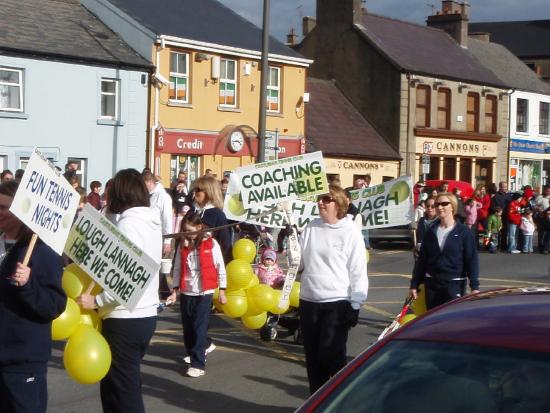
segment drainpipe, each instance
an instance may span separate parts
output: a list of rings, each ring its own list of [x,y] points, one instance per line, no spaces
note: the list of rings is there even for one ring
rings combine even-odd
[[[407,85],[407,93],[408,97],[407,102],[407,125],[406,148],[406,174],[411,176],[410,155],[410,105],[411,105],[410,101],[411,97],[410,89],[410,73],[406,73]],[[415,183],[417,179],[416,177],[413,177],[413,183]],[[416,159],[416,154],[415,157]]]
[[[155,174],[157,173],[156,169],[155,160],[155,137],[159,127],[159,89],[157,85],[155,85],[155,96],[154,119],[154,123],[153,130],[150,136],[150,140],[149,145],[150,149],[149,160],[149,164],[151,171]],[[160,71],[160,51],[165,48],[165,40],[161,35],[160,40],[160,48],[158,44],[156,48],[155,71],[155,77]]]

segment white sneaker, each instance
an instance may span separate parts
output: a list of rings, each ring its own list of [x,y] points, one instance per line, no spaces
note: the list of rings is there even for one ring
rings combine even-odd
[[[205,370],[199,369],[200,368],[189,367],[187,371],[187,376],[195,378],[205,375]]]
[[[520,251],[516,249],[514,250],[512,250],[511,253],[513,254],[517,254],[521,252],[522,251]]]
[[[216,349],[216,345],[213,343],[211,343],[209,347],[205,350],[205,355],[207,355]],[[189,364],[191,363],[190,356],[187,356],[183,358],[184,363]]]

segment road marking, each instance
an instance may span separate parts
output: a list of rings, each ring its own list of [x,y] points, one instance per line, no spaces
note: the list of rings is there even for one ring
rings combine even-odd
[[[395,317],[395,314],[389,312],[378,308],[367,304],[363,304],[362,308],[366,310],[392,319]]]
[[[373,255],[393,255],[401,253],[410,253],[410,251],[403,251],[395,250],[392,250],[388,251],[382,251],[373,253]]]
[[[517,280],[507,279],[503,279],[488,277],[479,277],[480,281],[486,281],[497,282],[510,283],[534,285],[545,286],[550,286],[550,283],[529,281]],[[410,274],[396,273],[385,273],[376,272],[367,274],[370,276],[377,277],[401,277],[405,278],[410,279],[412,278]],[[375,287],[370,287],[373,288]]]
[[[409,286],[369,286],[369,290],[374,289],[409,289]]]

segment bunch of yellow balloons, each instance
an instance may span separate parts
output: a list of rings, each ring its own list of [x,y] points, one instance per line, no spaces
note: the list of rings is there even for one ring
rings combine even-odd
[[[266,322],[268,312],[275,314],[282,314],[288,311],[290,306],[299,307],[300,282],[295,282],[291,291],[289,303],[284,309],[278,306],[282,292],[264,284],[260,284],[258,278],[254,273],[252,265],[256,257],[256,246],[250,239],[240,239],[233,246],[232,250],[234,259],[226,265],[227,279],[227,289],[226,293],[227,303],[223,305],[218,302],[218,290],[214,295],[214,304],[217,309],[232,318],[241,318],[242,323],[249,329],[260,329]]]
[[[95,310],[82,310],[74,300],[84,292],[92,280],[77,264],[70,264],[65,268],[62,278],[62,286],[67,296],[67,305],[65,311],[56,319],[52,323],[52,340],[68,340],[65,347],[63,360],[65,368],[70,377],[81,384],[91,384],[100,381],[108,372],[111,362],[111,353],[107,342],[101,334],[101,319]],[[91,295],[98,295],[101,291],[101,287],[97,285],[92,290]]]

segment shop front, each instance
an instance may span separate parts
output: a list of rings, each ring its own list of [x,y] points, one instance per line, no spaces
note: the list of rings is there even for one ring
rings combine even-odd
[[[493,182],[496,178],[495,174],[497,159],[497,142],[457,139],[425,137],[416,137],[416,179],[436,179],[459,180],[471,183],[474,187],[481,184],[486,185]],[[429,155],[429,168],[425,169],[427,173],[423,174],[422,162],[422,155]]]
[[[215,176],[220,179],[232,172],[236,168],[256,162],[258,150],[258,141],[256,132],[246,125],[238,126],[230,125],[219,132],[205,131],[194,131],[167,129],[162,128],[157,131],[155,157],[156,174],[161,176],[165,188],[177,178],[178,173],[183,172],[187,173],[188,185],[195,179],[210,169]],[[267,149],[276,152],[278,158],[294,156],[305,152],[303,139],[288,137],[279,137],[276,149],[271,147]]]
[[[327,176],[330,182],[334,180],[339,181],[341,186],[345,188],[352,186],[355,179],[364,177],[367,175],[371,175],[371,184],[378,184],[396,178],[400,175],[399,171],[400,161],[381,161],[375,160],[325,157],[324,159]]]
[[[509,184],[510,190],[516,191],[521,190],[524,186],[529,185],[536,190],[546,185],[550,185],[550,140],[544,141],[542,140],[538,141],[519,139],[511,139],[510,144]]]

